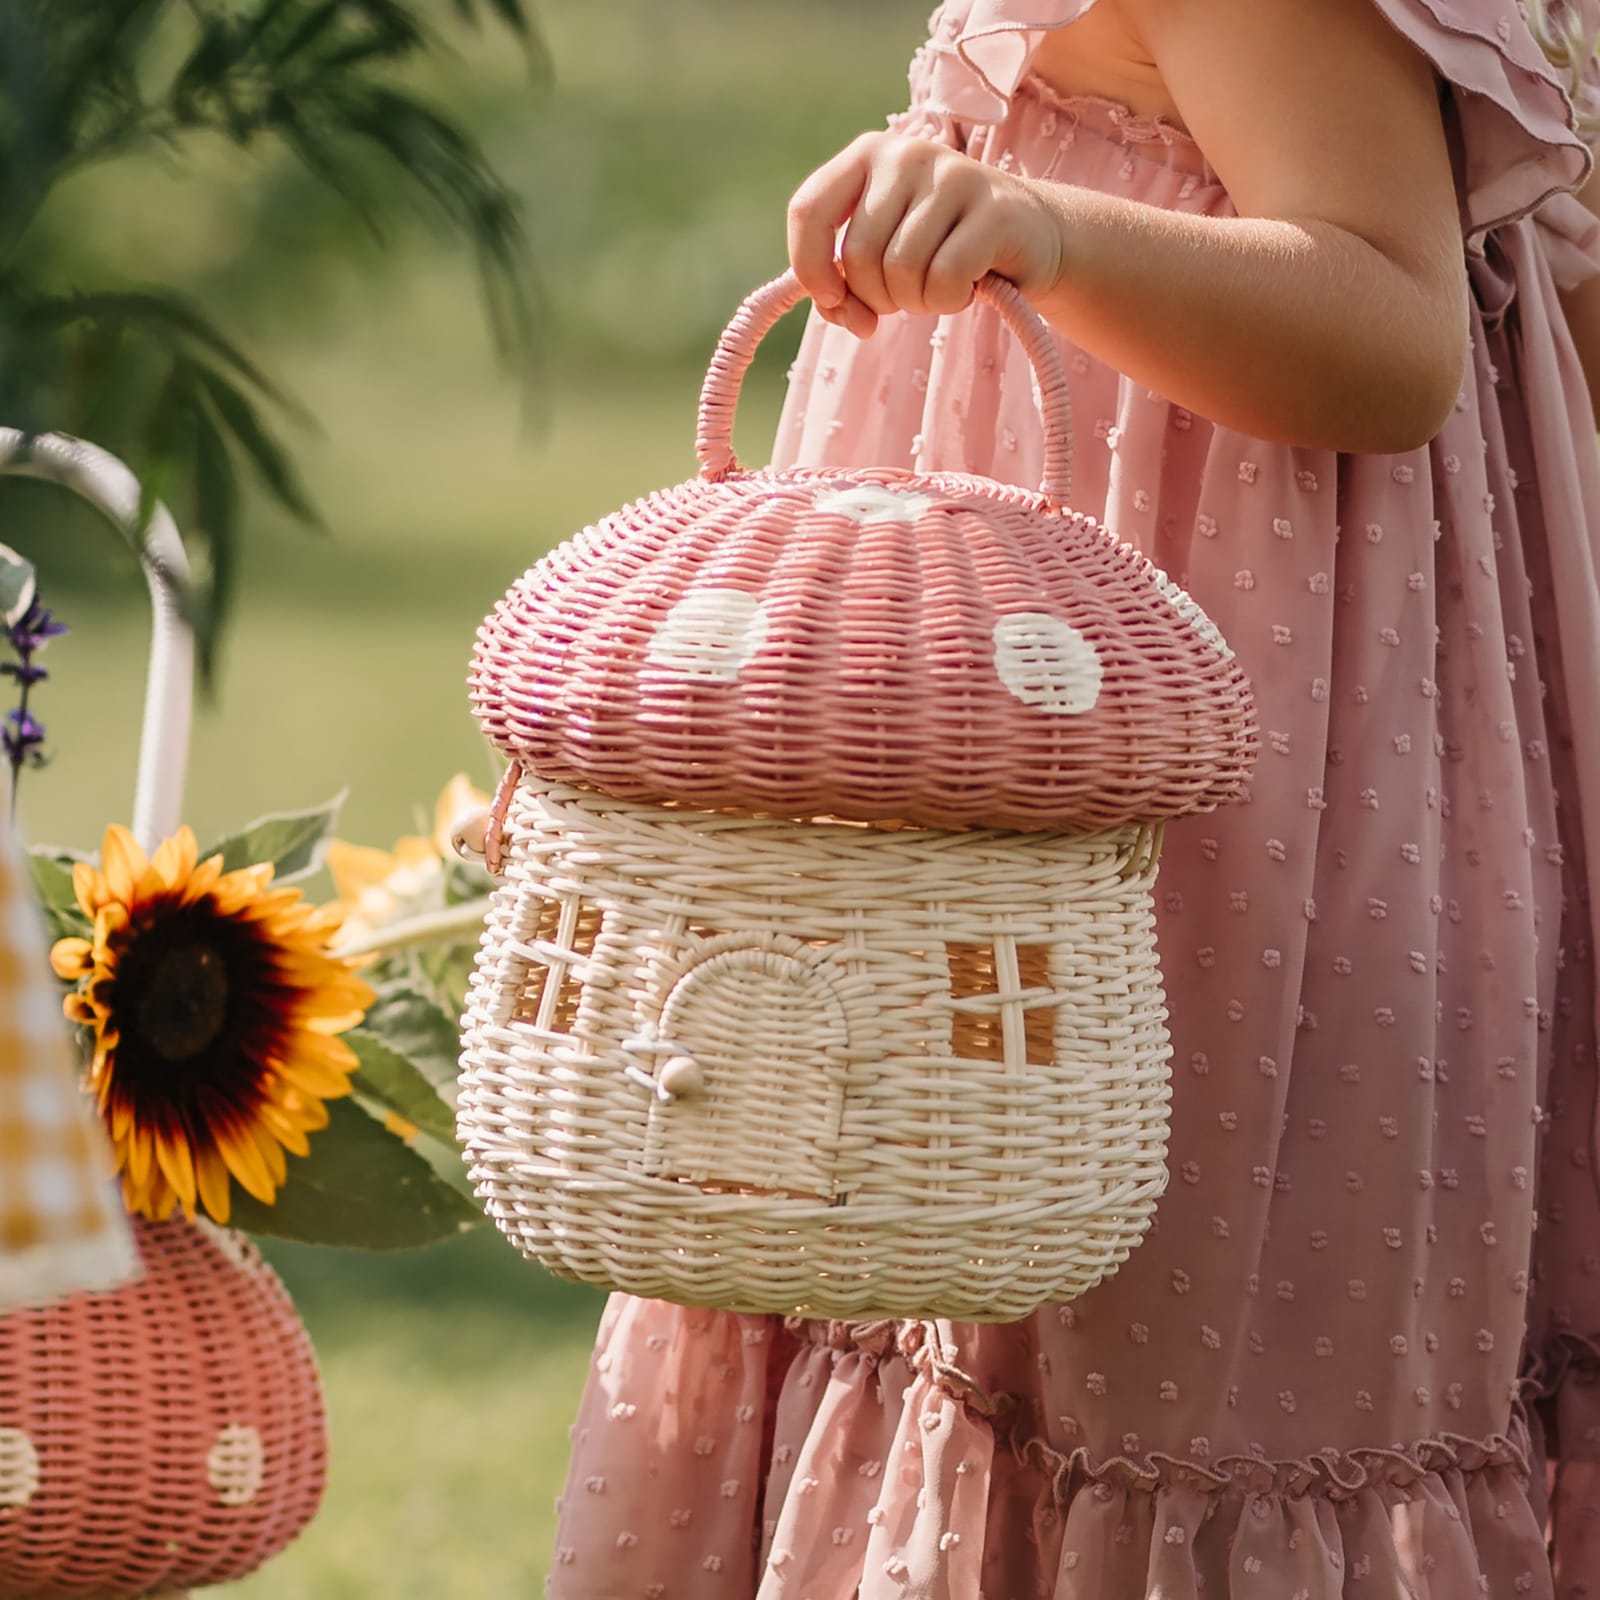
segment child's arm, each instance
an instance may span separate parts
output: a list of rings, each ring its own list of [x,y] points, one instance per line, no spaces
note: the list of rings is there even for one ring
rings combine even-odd
[[[1594,409],[1600,415],[1600,275],[1596,275],[1563,294],[1561,300],[1583,369]],[[1600,165],[1576,197],[1592,212],[1600,217]]]
[[[1266,439],[1307,447],[1385,453],[1416,447],[1436,434],[1458,393],[1466,351],[1466,290],[1459,218],[1432,68],[1367,4],[1325,0],[1131,0],[1174,102],[1241,212],[1238,218],[1195,217],[1064,184],[1018,178],[924,139],[867,134],[806,181],[790,206],[789,249],[798,276],[828,317],[864,337],[888,311],[954,311],[969,303],[972,283],[991,268],[1014,280],[1040,312],[1076,343],[1133,378],[1214,421]],[[835,229],[848,224],[835,266]]]

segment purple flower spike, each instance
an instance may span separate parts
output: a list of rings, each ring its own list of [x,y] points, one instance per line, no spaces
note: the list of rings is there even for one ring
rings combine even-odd
[[[69,631],[67,625],[55,619],[50,611],[41,605],[36,598],[23,616],[6,630],[13,649],[24,656],[42,647],[49,639]]]
[[[41,750],[45,737],[45,727],[26,709],[17,708],[9,712],[0,726],[0,739],[14,768],[26,763],[37,764],[41,758]]]
[[[14,812],[19,776],[25,766],[39,766],[43,761],[46,730],[29,709],[29,695],[34,686],[48,678],[48,671],[33,658],[50,640],[68,631],[67,625],[56,620],[36,597],[22,617],[0,630],[18,658],[15,662],[0,663],[0,674],[15,680],[20,688],[19,704],[0,721],[0,740],[12,773],[11,798]]]

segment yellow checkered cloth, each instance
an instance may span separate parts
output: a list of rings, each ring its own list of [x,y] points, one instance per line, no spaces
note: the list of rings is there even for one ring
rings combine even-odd
[[[137,1259],[125,1215],[111,1179],[111,1160],[99,1127],[76,1082],[80,1064],[62,1008],[62,989],[50,973],[44,926],[14,837],[0,824],[0,1311],[45,1302],[79,1290],[110,1288],[137,1273]]]

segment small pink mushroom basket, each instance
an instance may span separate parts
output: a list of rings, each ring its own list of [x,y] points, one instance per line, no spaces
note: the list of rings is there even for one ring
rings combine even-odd
[[[327,1472],[327,1428],[321,1384],[309,1336],[279,1278],[242,1234],[178,1216],[162,1223],[129,1218],[142,1273],[118,1289],[81,1293],[0,1316],[0,1595],[7,1600],[99,1600],[178,1593],[225,1583],[247,1576],[296,1537],[319,1509]],[[121,461],[81,440],[0,428],[0,469],[72,488],[132,536],[144,527],[145,566],[155,613],[132,831],[147,850],[177,829],[191,713],[193,641],[170,577],[188,575],[184,547],[168,513],[157,504],[146,527],[139,484]]]
[[[487,922],[464,1025],[459,1130],[485,1208],[524,1253],[559,1275],[647,1296],[750,1312],[1007,1321],[1081,1293],[1119,1266],[1143,1233],[1165,1184],[1169,1047],[1151,896],[1164,821],[1239,798],[1257,747],[1250,688],[1229,647],[1197,605],[1150,561],[1068,507],[1071,403],[1054,337],[1009,284],[992,276],[979,287],[1033,361],[1045,428],[1045,470],[1038,492],[970,475],[879,469],[743,470],[732,453],[733,409],[757,344],[802,294],[789,274],[751,295],[722,336],[701,393],[698,477],[619,510],[555,550],[517,582],[481,627],[471,680],[475,715],[510,765],[487,830],[490,865],[504,875]]]

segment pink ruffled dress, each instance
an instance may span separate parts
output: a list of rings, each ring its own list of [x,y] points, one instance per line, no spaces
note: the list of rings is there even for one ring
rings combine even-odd
[[[1175,1051],[1171,1183],[1152,1233],[1113,1280],[1017,1325],[788,1323],[616,1297],[606,1311],[575,1438],[549,1592],[558,1600],[1438,1600],[1600,1597],[1600,1214],[1597,1204],[1595,990],[1589,909],[1600,867],[1600,720],[1587,701],[1600,680],[1600,463],[1590,402],[1556,292],[1600,267],[1595,227],[1570,195],[1591,161],[1568,102],[1512,0],[1372,0],[1436,66],[1453,135],[1473,298],[1471,362],[1453,414],[1431,447],[1382,459],[1289,449],[1216,428],[1063,343],[1078,422],[1075,504],[1142,549],[1193,593],[1228,636],[1256,683],[1264,747],[1249,804],[1169,827],[1159,899]],[[812,321],[777,441],[779,461],[972,470],[1033,486],[1042,453],[1027,364],[990,312],[890,320],[866,343]],[[1227,215],[1230,199],[1182,131],[1099,101],[1058,99],[1027,73],[1032,49],[1094,0],[973,0],[943,7],[913,68],[913,109],[892,124],[1010,169],[1198,213]]]

